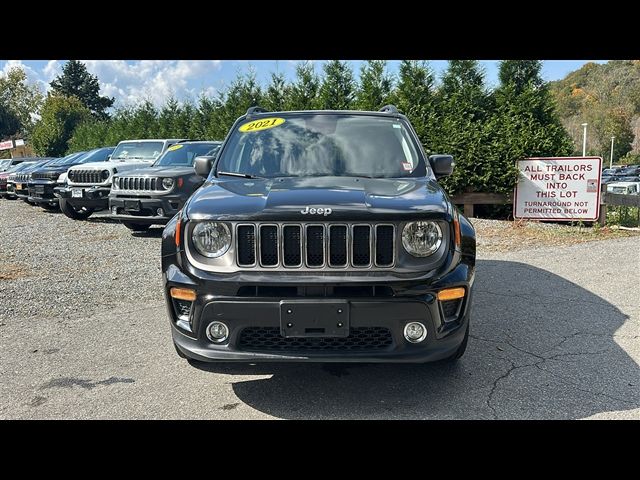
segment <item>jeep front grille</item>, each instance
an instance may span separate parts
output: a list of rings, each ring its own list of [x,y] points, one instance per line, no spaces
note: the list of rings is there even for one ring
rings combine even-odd
[[[311,269],[324,268],[338,269],[353,268],[391,268],[395,262],[396,241],[395,228],[393,224],[366,224],[362,223],[346,224],[309,223],[309,224],[267,223],[259,224],[236,224],[236,240],[237,262],[240,267],[287,268],[307,268]]]
[[[68,171],[68,178],[71,182],[79,184],[99,184],[103,183],[107,179],[103,178],[103,172],[106,170],[72,170],[74,169]]]
[[[114,181],[118,183],[118,188],[122,190],[130,190],[147,191],[162,190],[160,183],[156,177],[119,177]]]
[[[35,172],[31,175],[33,180],[39,179],[44,180],[56,180],[60,176],[60,172]]]

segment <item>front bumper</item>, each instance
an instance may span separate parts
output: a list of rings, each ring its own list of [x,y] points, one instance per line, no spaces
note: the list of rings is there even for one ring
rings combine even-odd
[[[11,183],[7,183],[6,188],[7,189],[2,192],[3,197],[9,199],[13,199],[17,198],[17,197],[15,193],[15,184]]]
[[[77,186],[54,187],[54,193],[56,197],[65,199],[67,201],[72,205],[78,207],[84,207],[98,209],[103,209],[108,208],[108,198],[110,191],[110,187],[98,186]],[[80,197],[73,197],[73,190],[82,192]]]
[[[111,217],[119,220],[143,224],[166,224],[183,206],[185,199],[178,195],[166,195],[149,198],[143,198],[135,196],[118,195],[114,197],[113,193],[109,198],[109,208],[112,212],[115,207],[117,213],[111,215]],[[159,216],[156,211],[161,208],[165,214]]]
[[[319,297],[241,296],[243,285],[237,283],[196,281],[173,265],[164,272],[165,295],[174,343],[188,357],[203,361],[248,362],[406,362],[419,363],[440,360],[453,355],[463,341],[469,320],[474,272],[473,266],[461,263],[445,276],[431,283],[405,281],[380,283],[386,288],[390,288],[384,296],[331,296],[329,300],[344,301],[349,311],[349,337],[375,329],[386,329],[388,341],[384,344],[359,345],[355,338],[341,347],[322,347],[323,340],[313,340],[313,346],[301,347],[288,345],[274,349],[263,342],[257,347],[247,340],[247,332],[279,332],[281,328],[281,301],[302,300],[312,303],[326,301],[328,297]],[[436,294],[442,288],[465,286],[466,294],[454,319],[450,318],[445,322],[442,308]],[[177,319],[175,304],[168,294],[171,286],[196,289],[197,299],[192,304],[188,322]],[[224,344],[215,344],[206,337],[206,327],[214,320],[223,321],[229,328],[229,338]],[[415,344],[404,339],[404,328],[407,322],[422,322],[428,332],[425,340]],[[355,283],[346,281],[332,287],[350,287]],[[279,286],[260,282],[261,287]],[[323,337],[329,346],[333,337]],[[307,277],[305,285],[312,285]]]
[[[39,182],[30,182],[28,192],[29,190],[28,201],[35,203],[45,203],[53,205],[57,205],[59,203],[59,199],[55,196],[54,189],[58,184],[52,181],[50,182],[43,181]]]

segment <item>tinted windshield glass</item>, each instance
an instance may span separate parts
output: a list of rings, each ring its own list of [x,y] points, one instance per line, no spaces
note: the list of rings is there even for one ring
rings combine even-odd
[[[3,171],[7,169],[10,165],[12,160],[10,159],[6,160],[0,160],[0,171]]]
[[[70,155],[64,158],[62,161],[56,162],[56,165],[66,165],[74,163],[81,157],[87,153],[83,151],[84,152],[78,152]]]
[[[157,161],[153,166],[193,166],[195,157],[203,155],[212,155],[218,148],[220,144],[208,143],[199,143],[197,144],[177,144],[170,147],[167,150]]]
[[[16,166],[15,169],[12,170],[12,172],[19,172],[31,166],[35,163],[31,162],[23,162]]]
[[[126,142],[118,145],[112,155],[112,159],[139,159],[154,160],[161,154],[163,147],[163,142]]]
[[[241,173],[261,177],[298,176],[342,176],[397,177],[409,176],[418,165],[418,156],[412,135],[403,121],[395,118],[342,114],[300,114],[265,118],[243,122],[232,134],[218,163],[217,172]]]
[[[81,164],[93,162],[97,162],[106,161],[108,156],[115,150],[115,147],[109,147],[107,148],[102,148],[90,151],[91,152],[86,153],[83,157],[76,159],[77,163]]]

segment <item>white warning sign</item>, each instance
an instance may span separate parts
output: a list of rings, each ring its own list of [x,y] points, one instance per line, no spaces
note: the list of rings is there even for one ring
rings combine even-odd
[[[602,161],[602,157],[549,157],[547,158],[530,158],[518,161],[519,179],[515,189],[514,218],[560,221],[575,220],[593,221],[598,219],[600,203],[600,182]]]

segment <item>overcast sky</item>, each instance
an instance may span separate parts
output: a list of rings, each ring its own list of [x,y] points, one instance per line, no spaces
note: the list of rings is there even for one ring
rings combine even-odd
[[[179,99],[196,98],[202,91],[212,96],[231,82],[238,72],[244,72],[253,67],[261,84],[266,86],[272,72],[279,71],[289,79],[295,78],[295,61],[288,60],[270,61],[227,61],[191,61],[147,60],[142,61],[106,60],[84,60],[90,73],[98,75],[101,85],[101,94],[116,97],[116,105],[134,103],[143,99],[149,99],[157,105],[161,105],[169,95],[173,95]],[[13,65],[23,65],[31,81],[38,82],[44,91],[49,88],[49,82],[58,74],[65,60],[0,60],[0,76]],[[554,80],[562,78],[569,72],[581,67],[587,60],[552,60],[543,62],[543,75],[546,80]],[[497,75],[498,61],[494,60],[480,61],[485,70],[488,86],[497,85]],[[442,59],[428,62],[439,78],[448,63]],[[388,68],[391,73],[397,73],[399,61],[388,61]],[[361,61],[350,61],[356,73],[359,72]],[[314,64],[319,74],[324,61],[315,61]]]

